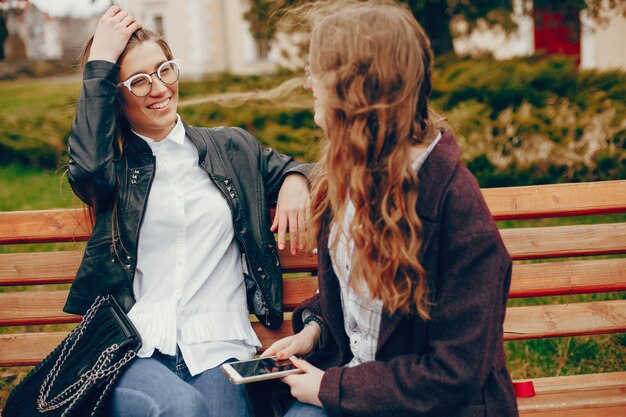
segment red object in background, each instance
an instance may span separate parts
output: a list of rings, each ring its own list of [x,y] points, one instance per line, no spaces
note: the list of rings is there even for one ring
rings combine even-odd
[[[533,382],[529,380],[527,381],[513,382],[514,391],[516,397],[533,397],[536,395]]]
[[[578,65],[580,58],[580,20],[578,8],[574,6],[569,8],[560,8],[556,10],[553,8],[540,6],[535,8],[533,12],[534,18],[535,51],[543,51],[548,54],[562,54],[576,56]]]

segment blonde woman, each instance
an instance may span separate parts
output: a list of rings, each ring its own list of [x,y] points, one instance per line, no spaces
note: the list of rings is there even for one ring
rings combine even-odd
[[[261,146],[251,134],[240,128],[203,128],[186,125],[178,114],[180,62],[173,54],[166,41],[157,34],[145,29],[126,11],[114,5],[101,17],[94,35],[84,51],[83,85],[69,141],[69,181],[76,194],[92,209],[96,222],[65,306],[65,312],[83,314],[99,294],[112,294],[125,310],[141,336],[143,344],[136,359],[124,371],[113,391],[106,414],[117,417],[248,416],[243,389],[230,383],[218,366],[225,361],[251,358],[261,344],[250,323],[248,313],[254,313],[265,327],[278,328],[282,321],[282,279],[273,232],[278,231],[278,249],[283,249],[286,229],[291,231],[294,251],[301,234],[308,196],[307,168],[291,158]],[[277,200],[277,216],[272,226],[267,207]]]
[[[313,22],[308,83],[315,99],[315,120],[325,133],[326,142],[312,193],[312,220],[318,243],[319,269],[319,294],[301,304],[292,315],[295,335],[276,342],[264,355],[306,356],[294,362],[304,373],[283,378],[297,400],[286,416],[363,416],[512,417],[518,414],[503,347],[503,326],[511,274],[511,261],[476,182],[459,158],[461,151],[450,131],[438,125],[429,109],[432,52],[428,38],[407,8],[381,2],[343,3],[326,16]]]

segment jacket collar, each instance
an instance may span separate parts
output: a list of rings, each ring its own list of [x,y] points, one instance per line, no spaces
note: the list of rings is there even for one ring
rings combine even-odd
[[[126,150],[126,155],[136,158],[141,165],[148,165],[153,163],[153,154],[151,149],[146,140],[137,134],[126,124],[124,127],[124,134],[127,139]],[[199,158],[199,163],[203,163],[207,155],[207,142],[203,137],[198,129],[188,125],[180,118],[174,130],[178,130],[177,135],[183,139],[185,134],[189,137],[191,141],[198,150]]]
[[[208,151],[208,146],[207,139],[205,139],[198,128],[192,127],[183,122],[184,129],[186,134],[198,150],[199,158],[199,163],[201,164],[205,161]],[[206,129],[206,133],[210,136],[209,129]],[[208,164],[211,165],[210,157],[209,159]],[[211,166],[208,168],[212,170]]]
[[[445,130],[441,139],[422,167],[418,174],[419,182],[419,189],[417,209],[423,228],[422,257],[428,253],[435,235],[444,193],[460,161],[461,149],[455,141],[451,131]],[[403,318],[403,314],[399,312],[389,315],[384,308],[383,310],[377,347],[377,352],[390,337]]]
[[[447,185],[454,173],[460,160],[461,150],[454,138],[451,130],[444,130],[440,141],[423,165],[418,175],[419,181],[419,189],[417,210],[419,215],[422,220],[436,221],[439,217],[439,213],[441,209],[442,197]]]

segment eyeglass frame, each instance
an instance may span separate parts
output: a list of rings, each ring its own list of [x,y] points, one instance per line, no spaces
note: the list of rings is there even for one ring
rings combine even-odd
[[[117,84],[118,88],[123,86],[127,88],[130,93],[137,97],[144,97],[151,93],[153,83],[152,76],[156,74],[159,81],[166,85],[171,85],[178,81],[180,74],[180,58],[168,60],[161,64],[157,70],[149,74],[145,73],[139,73],[134,75],[130,77],[125,81]],[[149,79],[150,87],[146,94],[142,95],[138,95],[133,92],[131,88],[131,83],[136,79],[145,75]],[[161,78],[160,73],[166,64],[170,64],[173,63],[178,67],[178,75],[175,81],[168,83]]]

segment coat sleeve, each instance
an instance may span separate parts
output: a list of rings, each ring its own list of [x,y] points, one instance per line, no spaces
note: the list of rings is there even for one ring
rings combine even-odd
[[[434,416],[451,415],[452,411],[466,404],[482,387],[492,366],[496,349],[501,347],[502,328],[511,269],[511,261],[477,187],[470,185],[469,195],[465,184],[461,184],[457,191],[452,190],[444,201],[438,259],[439,271],[436,277],[429,277],[437,282],[428,328],[428,350],[423,354],[401,354],[387,361],[373,361],[349,368],[343,367],[330,368],[324,374],[319,395],[320,399],[331,416]]]
[[[262,147],[256,138],[255,138],[248,132],[243,129],[235,127],[234,130],[244,137],[251,147],[255,148],[255,152],[258,154],[259,162],[259,168],[261,172],[266,189],[269,204],[275,205],[278,197],[278,193],[285,177],[292,174],[302,175],[308,179],[314,164],[309,164],[297,162],[291,157],[280,153],[269,147]]]
[[[69,171],[68,176],[71,187],[79,198],[92,207],[96,207],[105,200],[109,199],[115,191],[116,181],[115,174],[113,145],[117,134],[116,110],[117,84],[119,69],[117,65],[103,61],[91,61],[86,64],[83,76],[83,84],[78,101],[76,113],[69,139]]]

